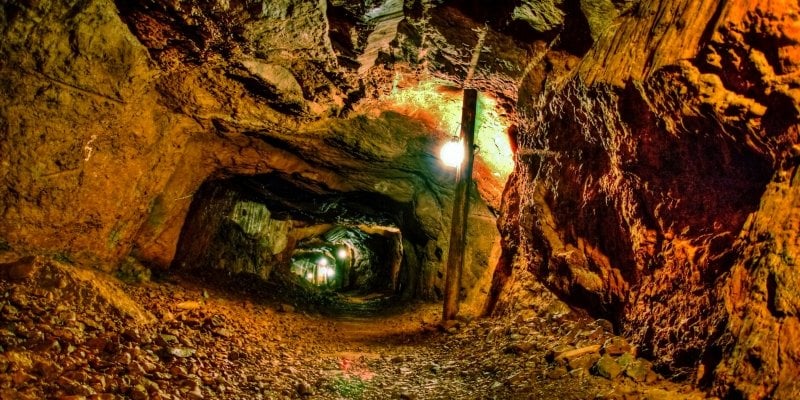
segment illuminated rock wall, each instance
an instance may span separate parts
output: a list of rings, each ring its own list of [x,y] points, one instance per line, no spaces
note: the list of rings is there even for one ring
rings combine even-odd
[[[506,190],[501,226],[506,254],[495,279],[505,289],[498,312],[517,298],[528,273],[567,300],[616,323],[620,331],[634,340],[643,354],[654,358],[665,374],[693,381],[723,396],[750,398],[794,398],[799,395],[800,347],[797,285],[800,226],[798,187],[800,183],[799,78],[797,4],[778,2],[737,2],[643,1],[614,19],[583,55],[553,53],[548,56],[565,67],[559,75],[530,73],[530,97],[520,98],[520,113],[524,115],[516,140],[518,165]]]
[[[413,115],[390,112],[378,98],[392,89],[392,72],[384,68],[387,58],[376,47],[387,38],[371,37],[368,52],[379,51],[369,74],[358,73],[358,67],[339,64],[328,34],[339,15],[320,1],[201,3],[188,5],[158,0],[139,2],[88,1],[4,2],[0,16],[0,178],[0,248],[8,260],[29,253],[52,253],[108,271],[130,255],[151,266],[166,268],[173,262],[185,218],[198,188],[209,179],[280,172],[301,183],[323,188],[329,193],[378,193],[404,205],[407,219],[420,221],[407,235],[417,236],[421,296],[435,299],[448,236],[452,173],[442,168],[433,156],[444,133]],[[473,259],[465,281],[465,290],[476,288],[475,281],[493,266],[499,243],[490,207],[476,197]],[[357,27],[367,39],[382,16]]]

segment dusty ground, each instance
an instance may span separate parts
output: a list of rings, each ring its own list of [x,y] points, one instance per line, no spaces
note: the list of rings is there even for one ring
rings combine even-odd
[[[614,335],[604,331],[605,323],[555,315],[537,316],[522,312],[505,318],[464,322],[457,326],[437,327],[439,304],[414,304],[380,316],[330,317],[289,305],[275,298],[276,288],[228,279],[169,276],[145,283],[125,284],[92,272],[39,257],[11,273],[6,267],[0,285],[0,398],[5,399],[111,399],[122,398],[145,399],[273,399],[296,398],[325,399],[559,399],[628,398],[664,399],[703,398],[701,394],[660,378],[647,368],[644,375],[622,372],[613,380],[600,377],[592,365],[609,346],[583,357],[565,357],[563,353],[587,348]]]

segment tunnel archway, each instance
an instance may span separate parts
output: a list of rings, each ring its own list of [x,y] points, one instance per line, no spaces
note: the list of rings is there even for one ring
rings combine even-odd
[[[400,286],[399,277],[403,259],[402,232],[395,227],[334,225],[331,229],[322,234],[303,239],[292,251],[290,271],[315,286],[342,293],[377,294],[393,294]]]
[[[424,268],[432,238],[423,228],[411,204],[398,202],[378,193],[364,192],[341,193],[329,190],[322,185],[289,174],[271,173],[261,175],[224,177],[207,180],[196,193],[182,230],[173,266],[178,270],[253,276],[264,282],[282,286],[282,292],[293,293],[287,301],[325,304],[306,304],[317,309],[340,303],[396,304],[415,299],[434,300],[436,290],[425,289]]]

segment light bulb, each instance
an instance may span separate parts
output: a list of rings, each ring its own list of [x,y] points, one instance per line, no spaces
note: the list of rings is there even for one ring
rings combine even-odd
[[[464,147],[461,141],[450,141],[444,144],[440,151],[440,158],[445,165],[452,167],[459,167],[464,159]]]

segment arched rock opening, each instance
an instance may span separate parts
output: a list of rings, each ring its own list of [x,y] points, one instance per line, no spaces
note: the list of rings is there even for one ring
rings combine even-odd
[[[295,175],[276,172],[249,176],[238,175],[207,180],[196,193],[183,226],[172,267],[180,270],[253,275],[264,281],[286,286],[296,286],[316,292],[337,292],[399,302],[413,300],[434,300],[440,297],[443,277],[443,254],[446,249],[438,240],[444,235],[436,230],[444,227],[441,221],[425,220],[413,202],[399,202],[379,193],[359,191],[339,192]],[[487,252],[484,245],[475,245],[477,250],[471,253],[464,283],[464,297],[489,283],[485,276],[491,273],[491,250]],[[492,228],[492,219],[479,219],[472,232],[475,242],[480,241],[485,229]],[[482,307],[483,297],[474,293],[472,301],[476,312]],[[343,257],[337,256],[340,249],[346,253]]]

